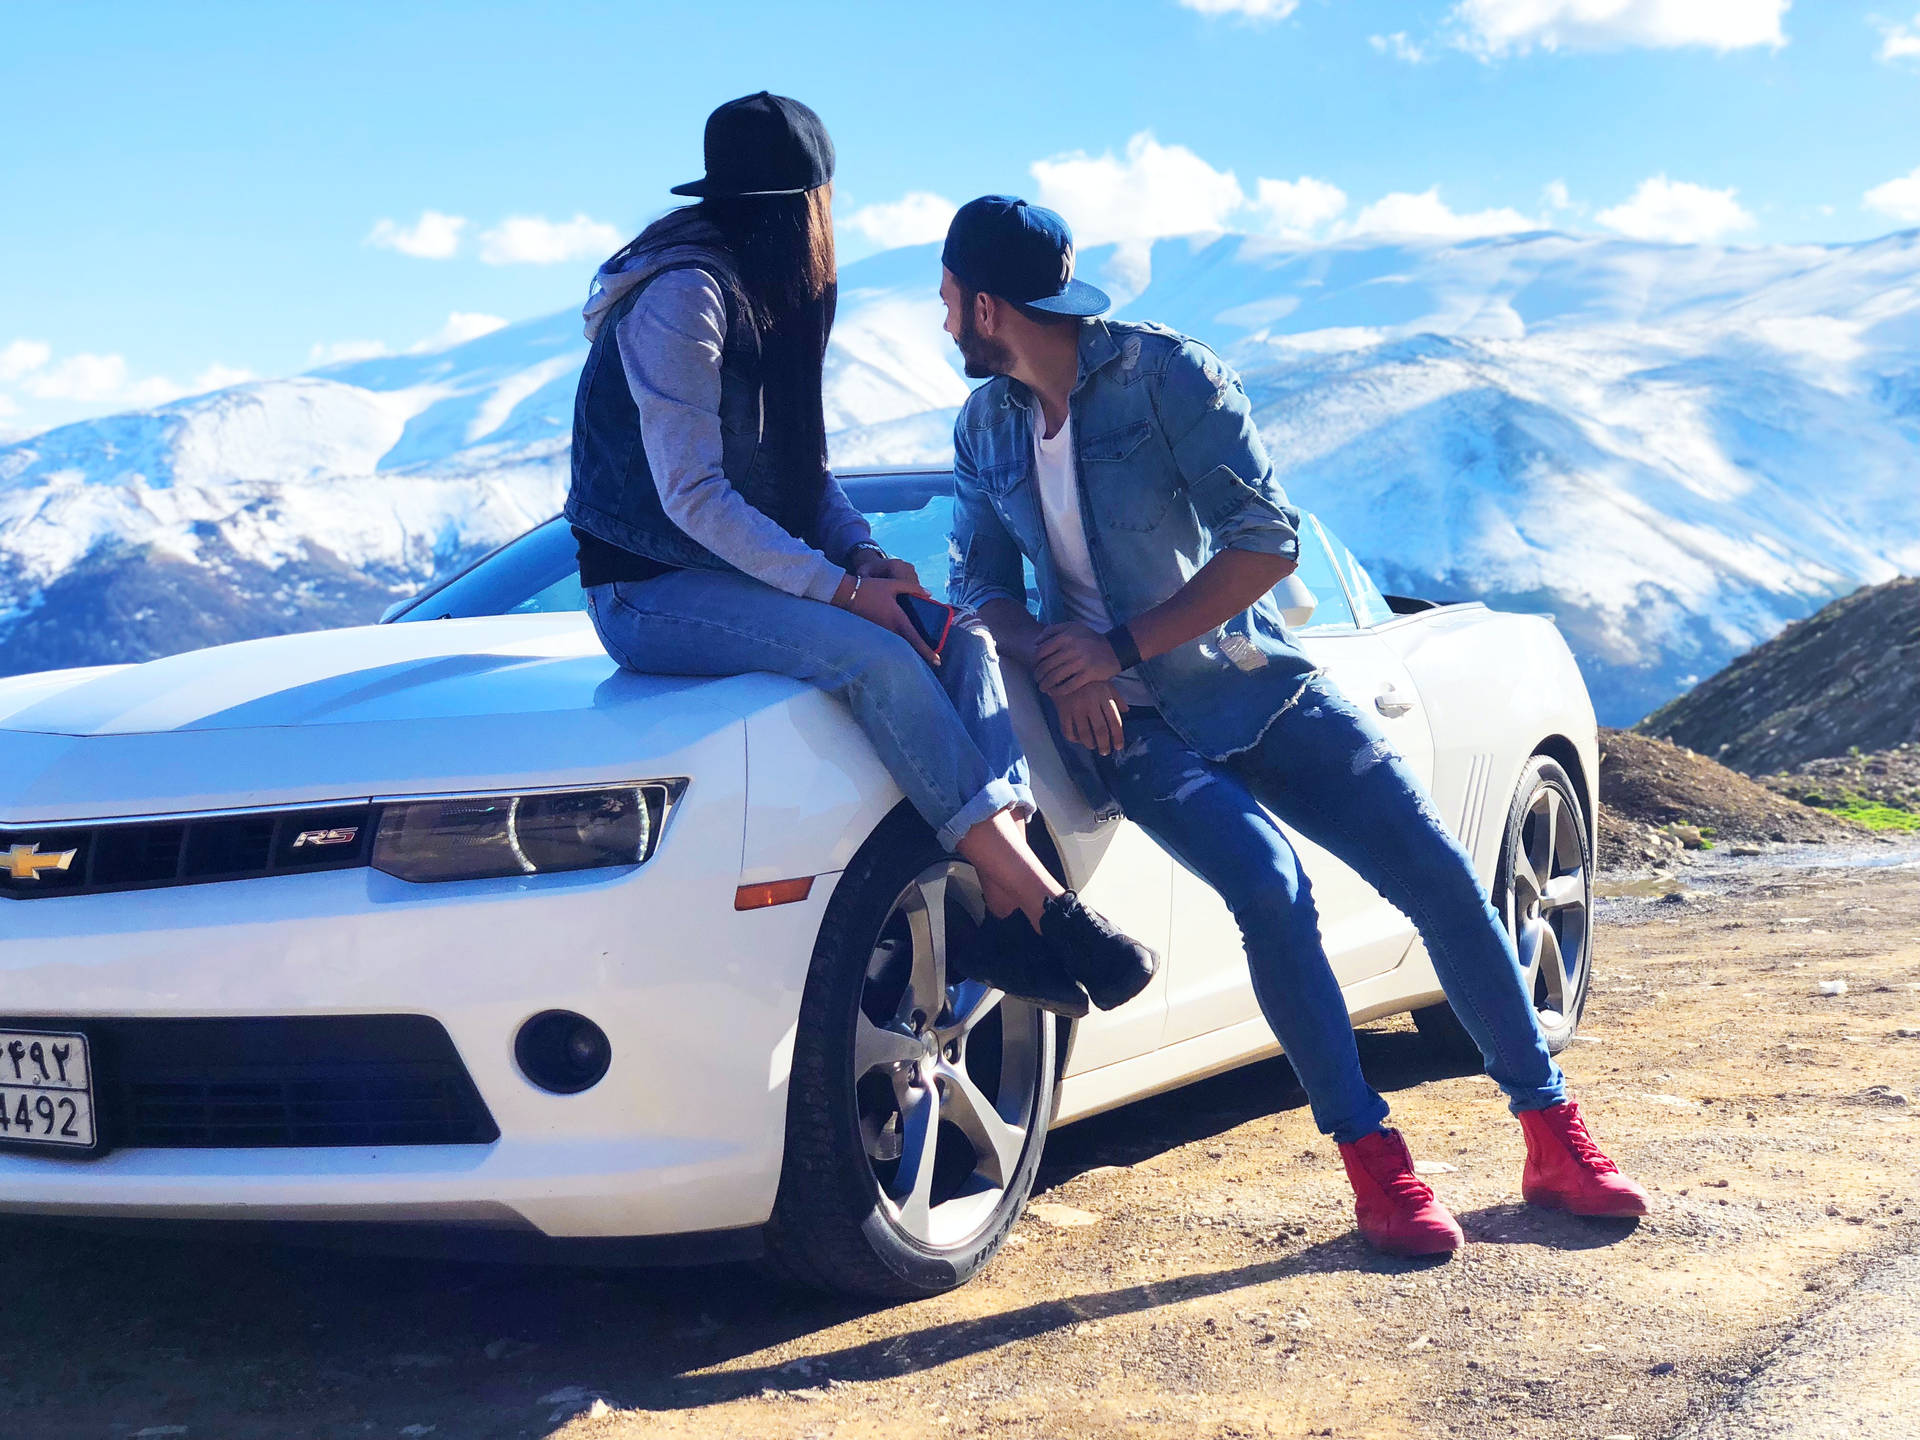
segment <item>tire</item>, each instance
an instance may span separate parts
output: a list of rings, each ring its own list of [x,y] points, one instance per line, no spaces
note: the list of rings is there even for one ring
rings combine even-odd
[[[1591,838],[1579,793],[1562,767],[1549,757],[1535,755],[1524,769],[1510,808],[1492,895],[1492,904],[1516,942],[1531,999],[1550,1054],[1559,1054],[1570,1044],[1583,1015],[1591,984],[1592,898]],[[1413,1011],[1414,1022],[1427,1042],[1449,1058],[1481,1064],[1480,1049],[1447,1003]]]
[[[794,1049],[782,1176],[766,1236],[769,1260],[784,1277],[811,1288],[864,1297],[907,1299],[943,1293],[967,1282],[997,1253],[1023,1209],[1038,1167],[1055,1101],[1058,1029],[1050,1015],[973,981],[950,982],[948,960],[963,959],[984,913],[972,867],[941,851],[925,823],[903,805],[878,826],[842,876],[824,917],[803,995]]]

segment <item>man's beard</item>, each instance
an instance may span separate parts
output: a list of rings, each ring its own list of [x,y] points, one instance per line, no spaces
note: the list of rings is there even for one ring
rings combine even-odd
[[[984,336],[977,330],[970,306],[963,317],[962,330],[954,341],[962,357],[966,376],[975,379],[984,379],[1012,372],[1014,360],[1010,347],[1003,341]]]

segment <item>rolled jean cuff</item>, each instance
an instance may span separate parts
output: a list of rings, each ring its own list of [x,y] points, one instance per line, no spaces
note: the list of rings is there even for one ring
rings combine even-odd
[[[1017,818],[1024,820],[1033,814],[1036,808],[1030,788],[999,778],[992,780],[937,831],[937,839],[944,850],[955,851],[960,840],[976,825],[1009,808],[1018,810]]]
[[[1522,1113],[1546,1109],[1563,1102],[1568,1098],[1567,1086],[1563,1075],[1556,1064],[1553,1077],[1547,1086],[1517,1092],[1509,1091],[1507,1096],[1511,1113],[1517,1116]]]

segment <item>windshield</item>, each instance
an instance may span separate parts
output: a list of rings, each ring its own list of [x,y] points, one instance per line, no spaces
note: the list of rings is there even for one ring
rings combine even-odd
[[[508,543],[453,578],[408,601],[387,617],[390,623],[585,610],[585,601],[577,572],[576,543],[566,520],[556,517]],[[891,554],[911,561],[929,591],[944,600],[947,582],[947,538],[951,516],[951,475],[943,471],[843,477],[848,496],[869,518],[876,542]]]
[[[586,604],[577,572],[576,543],[566,520],[557,517],[513,540],[440,585],[404,603],[386,618],[392,623],[519,614],[583,611]],[[876,542],[890,554],[911,561],[928,591],[943,601],[947,595],[952,479],[945,471],[842,477],[849,498],[868,516]],[[1312,523],[1303,528],[1299,577],[1318,601],[1306,629],[1352,628],[1355,619],[1336,573],[1344,565],[1350,574],[1365,574],[1338,541],[1323,545]],[[1030,563],[1026,568],[1030,603],[1037,603]],[[1379,615],[1370,615],[1361,623],[1376,623],[1386,615],[1382,600]],[[1378,596],[1368,579],[1364,590]]]

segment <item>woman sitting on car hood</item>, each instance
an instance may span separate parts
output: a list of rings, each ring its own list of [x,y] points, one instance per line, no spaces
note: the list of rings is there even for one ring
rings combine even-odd
[[[576,397],[567,517],[578,540],[582,583],[598,636],[619,665],[647,673],[722,675],[764,670],[799,678],[845,700],[899,786],[941,841],[977,868],[994,933],[969,964],[970,977],[1063,1014],[1086,1014],[1089,990],[1105,1007],[1124,1002],[1149,982],[1158,958],[1064,891],[1027,845],[1024,824],[1035,808],[991,639],[967,616],[936,655],[908,621],[900,597],[929,598],[911,564],[885,555],[827,467],[821,377],[837,292],[831,212],[832,144],[817,114],[797,101],[763,92],[721,105],[706,122],[706,177],[673,189],[698,200],[657,220],[599,269],[584,312],[590,348]]]

